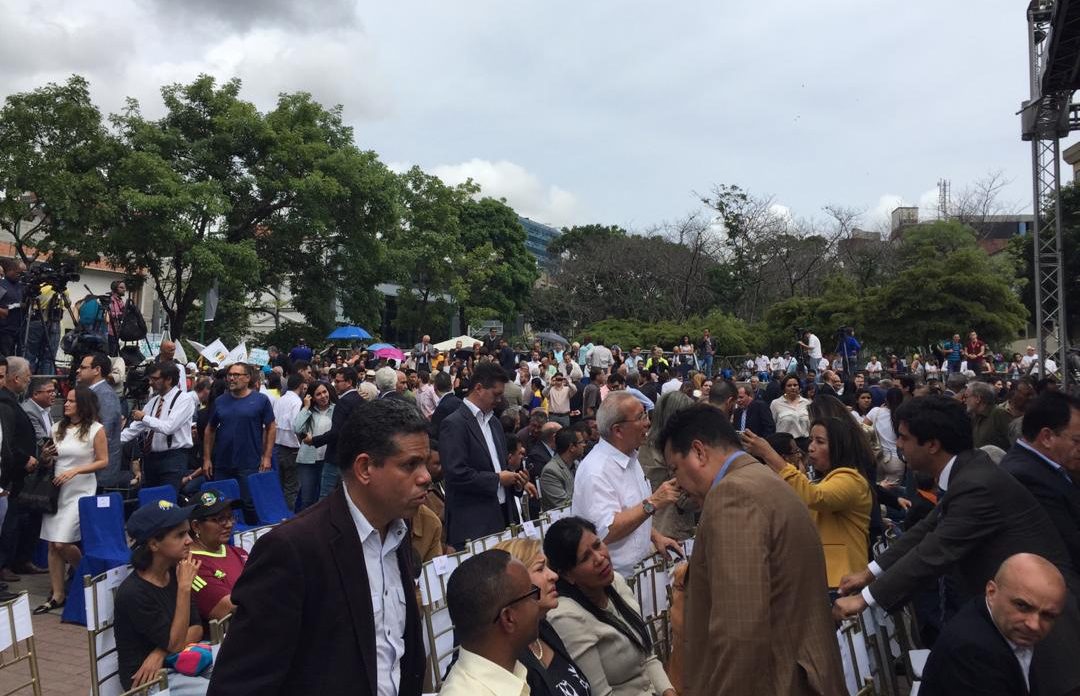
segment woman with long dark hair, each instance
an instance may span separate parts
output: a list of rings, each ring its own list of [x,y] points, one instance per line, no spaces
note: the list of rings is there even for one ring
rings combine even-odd
[[[785,432],[791,434],[799,443],[803,449],[809,435],[810,418],[808,409],[811,401],[801,395],[799,378],[794,375],[787,375],[781,379],[782,395],[771,402],[770,408],[776,427],[776,432]]]
[[[548,613],[548,619],[566,646],[572,658],[586,675],[595,696],[675,696],[675,692],[661,664],[654,654],[651,638],[633,594],[623,578],[614,571],[606,544],[598,537],[593,523],[579,517],[560,519],[550,527],[544,538],[544,552],[551,567],[560,576],[556,585],[560,598],[558,605]]]
[[[60,488],[56,513],[43,515],[40,538],[49,542],[48,563],[51,588],[51,596],[34,610],[35,614],[46,613],[65,604],[65,564],[76,569],[82,556],[78,543],[81,539],[78,501],[81,497],[94,495],[97,487],[95,472],[104,468],[108,461],[108,448],[105,432],[98,418],[98,404],[96,395],[88,387],[78,386],[68,393],[63,409],[63,418],[53,427],[53,439],[56,444],[56,458],[53,471],[53,484]]]
[[[333,414],[337,399],[336,391],[324,382],[314,382],[309,387],[303,403],[303,407],[295,419],[293,427],[301,442],[297,458],[300,488],[300,499],[299,510],[309,507],[330,493],[337,484],[340,477],[337,463],[325,461],[325,445],[317,448],[303,443],[304,435],[309,434],[314,438],[331,430]]]

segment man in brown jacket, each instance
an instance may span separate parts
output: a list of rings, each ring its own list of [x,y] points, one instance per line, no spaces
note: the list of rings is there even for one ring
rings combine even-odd
[[[846,693],[835,628],[830,616],[823,549],[806,507],[783,481],[745,452],[728,418],[719,410],[703,403],[674,415],[660,435],[660,445],[683,490],[702,505],[702,515],[690,564],[684,647],[695,657],[684,664],[685,695],[693,696],[721,696],[726,694],[833,695]]]

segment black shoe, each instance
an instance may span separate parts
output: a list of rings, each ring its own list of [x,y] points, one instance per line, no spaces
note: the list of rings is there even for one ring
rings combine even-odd
[[[0,591],[0,603],[10,601],[16,599],[20,595],[4,591]]]

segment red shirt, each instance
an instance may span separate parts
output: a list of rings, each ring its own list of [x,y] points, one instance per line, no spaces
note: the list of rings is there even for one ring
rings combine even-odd
[[[242,549],[224,544],[218,553],[192,549],[191,553],[201,561],[198,575],[191,585],[199,613],[204,621],[209,619],[210,612],[225,596],[229,595],[248,559],[248,554]]]
[[[986,345],[983,341],[979,340],[967,342],[966,351],[970,356],[979,356],[970,359],[977,360],[981,360],[985,358],[982,355]]]

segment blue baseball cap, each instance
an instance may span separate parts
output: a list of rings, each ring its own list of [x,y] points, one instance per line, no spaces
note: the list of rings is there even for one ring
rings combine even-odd
[[[165,500],[158,500],[149,502],[137,509],[129,518],[126,525],[127,534],[138,544],[144,543],[160,531],[171,529],[188,520],[194,506],[182,507]]]

